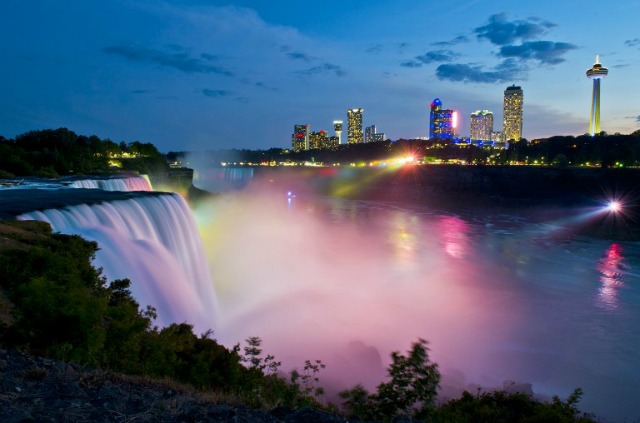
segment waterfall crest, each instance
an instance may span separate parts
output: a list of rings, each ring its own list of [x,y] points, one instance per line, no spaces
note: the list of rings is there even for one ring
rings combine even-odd
[[[123,178],[111,179],[86,179],[73,181],[68,187],[75,188],[98,189],[109,191],[152,191],[151,183],[147,175],[143,175],[139,176],[135,176]]]
[[[16,217],[20,220],[38,220],[48,222],[54,231],[80,235],[87,239],[98,242],[100,248],[95,257],[94,266],[103,268],[103,273],[109,281],[128,277],[132,282],[130,291],[143,308],[147,305],[153,305],[158,311],[158,324],[165,325],[175,322],[187,322],[193,324],[197,330],[206,330],[214,327],[217,315],[217,302],[215,291],[199,234],[192,214],[184,199],[176,193],[145,196],[90,205],[82,204],[63,208],[28,212]]]

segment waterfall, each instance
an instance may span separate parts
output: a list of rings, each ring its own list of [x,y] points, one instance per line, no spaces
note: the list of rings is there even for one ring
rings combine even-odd
[[[98,242],[100,248],[95,257],[94,266],[101,267],[108,281],[124,278],[131,279],[131,292],[141,306],[152,305],[158,310],[158,325],[166,325],[175,322],[187,322],[193,324],[197,330],[213,329],[217,313],[217,302],[213,284],[200,237],[192,214],[184,199],[177,194],[160,194],[88,205],[84,204],[69,206],[64,208],[27,212],[16,217],[20,220],[38,220],[50,223],[54,231],[70,234],[77,234],[87,239]]]
[[[75,188],[100,189],[108,191],[152,191],[152,187],[149,179],[147,175],[142,175],[140,176],[134,176],[125,178],[111,179],[88,179],[73,181],[68,187]]]

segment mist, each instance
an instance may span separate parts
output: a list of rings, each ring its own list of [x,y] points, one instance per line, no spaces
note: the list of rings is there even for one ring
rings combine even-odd
[[[355,209],[353,202],[320,202],[302,181],[254,180],[245,190],[227,194],[195,211],[218,296],[221,320],[215,329],[215,337],[230,346],[252,336],[260,336],[265,351],[283,362],[283,369],[300,368],[306,359],[323,361],[327,366],[320,376],[321,382],[342,389],[361,383],[371,389],[383,380],[391,351],[405,351],[419,338],[428,339],[432,358],[445,374],[451,369],[461,370],[469,381],[502,384],[499,373],[490,369],[494,346],[504,344],[519,317],[518,300],[500,291],[500,278],[495,269],[484,266],[470,243],[469,232],[473,230],[464,220],[451,215],[420,215],[382,204],[384,211],[373,209],[368,217]],[[295,185],[294,199],[287,195]]]

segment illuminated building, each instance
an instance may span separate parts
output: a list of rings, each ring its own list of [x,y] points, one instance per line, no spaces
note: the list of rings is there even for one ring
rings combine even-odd
[[[512,140],[519,141],[522,137],[523,115],[523,90],[517,86],[513,85],[504,90],[503,117],[503,131],[506,141]]]
[[[608,69],[602,66],[599,62],[599,56],[596,54],[596,61],[592,68],[588,69],[586,72],[587,77],[593,80],[592,104],[591,105],[589,128],[589,132],[592,136],[601,132],[600,127],[600,80],[608,75]]]
[[[501,143],[505,143],[505,137],[503,132],[499,131],[495,132],[492,132],[492,134],[491,138],[494,142]]]
[[[363,143],[362,120],[363,110],[364,109],[360,108],[355,109],[348,109],[348,144],[358,144]]]
[[[371,126],[365,128],[365,140],[364,138],[365,143],[384,141],[386,137],[384,133],[377,133],[377,130],[375,125],[371,125]]]
[[[328,142],[327,133],[323,130],[316,132],[311,132],[309,135],[309,149],[318,149],[327,148]]]
[[[492,140],[493,124],[493,113],[488,110],[478,110],[471,114],[470,123],[470,140],[477,140],[488,141]]]
[[[336,134],[336,136],[338,140],[338,144],[342,144],[342,140],[341,136],[343,127],[343,121],[335,120],[337,121],[333,121],[334,130]]]
[[[302,125],[294,125],[294,132],[292,136],[292,151],[297,152],[309,149],[309,124]]]
[[[374,141],[374,136],[376,133],[376,125],[372,125],[365,128],[365,135],[364,141],[365,143],[369,143]]]
[[[337,136],[332,136],[328,138],[327,144],[324,148],[323,146],[324,149],[329,149],[333,150],[337,149],[340,143],[340,138]]]
[[[457,113],[455,110],[447,109],[442,109],[442,103],[438,97],[430,104],[430,114],[429,137],[431,139],[453,139],[457,123]]]

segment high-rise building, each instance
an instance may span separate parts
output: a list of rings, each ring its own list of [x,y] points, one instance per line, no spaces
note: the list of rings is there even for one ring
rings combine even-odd
[[[376,133],[376,125],[372,125],[365,128],[365,135],[364,142],[367,143],[374,142],[374,136]]]
[[[358,144],[363,143],[362,121],[363,109],[361,108],[354,109],[348,109],[348,144]]]
[[[488,141],[492,140],[493,124],[493,113],[488,110],[478,110],[471,114],[470,123],[470,140],[477,140]]]
[[[337,149],[340,143],[340,140],[338,136],[332,136],[328,138],[328,141],[326,147],[322,147],[324,148],[333,150]]]
[[[600,80],[608,75],[608,69],[602,66],[599,62],[599,56],[596,54],[596,61],[592,68],[588,69],[586,72],[587,77],[593,80],[593,87],[591,109],[590,113],[589,132],[592,136],[601,132],[600,127]]]
[[[309,124],[301,124],[299,125],[294,125],[294,132],[292,136],[292,151],[297,152],[309,149]]]
[[[519,141],[522,137],[523,115],[523,90],[518,86],[513,85],[504,90],[503,117],[503,132],[507,141],[512,140]]]
[[[336,136],[338,140],[338,144],[342,144],[342,140],[341,136],[343,127],[343,121],[337,120],[335,121],[333,121],[334,130],[336,134]]]
[[[492,132],[491,140],[497,143],[501,143],[503,144],[506,142],[504,134],[502,131],[498,131],[496,132]]]
[[[323,130],[316,132],[311,132],[309,135],[309,149],[320,149],[327,148],[328,142],[327,133]]]
[[[365,128],[365,137],[364,142],[367,143],[384,141],[386,139],[385,134],[386,133],[378,133],[377,130],[376,125],[372,125],[370,126]]]
[[[429,139],[452,139],[455,134],[455,129],[457,125],[457,113],[455,110],[447,109],[442,109],[442,103],[438,97],[430,104],[430,112]]]

